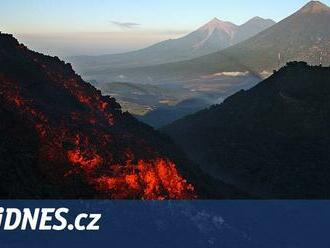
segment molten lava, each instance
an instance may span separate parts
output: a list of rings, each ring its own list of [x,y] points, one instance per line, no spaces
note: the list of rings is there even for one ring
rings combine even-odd
[[[193,198],[194,188],[189,184],[180,176],[173,163],[164,159],[159,159],[147,162],[141,160],[136,164],[127,164],[124,166],[116,166],[112,169],[117,172],[115,176],[104,176],[95,179],[100,188],[116,198],[138,198],[150,200],[155,199],[159,200],[170,199],[174,199]]]

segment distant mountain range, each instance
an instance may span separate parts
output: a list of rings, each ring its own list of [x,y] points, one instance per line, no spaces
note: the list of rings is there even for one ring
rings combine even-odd
[[[189,70],[194,70],[198,68],[204,68],[199,73],[216,73],[228,71],[239,71],[243,72],[248,71],[258,74],[262,76],[271,74],[274,69],[277,69],[289,61],[304,61],[310,64],[317,65],[321,64],[330,65],[330,8],[321,2],[316,1],[312,1],[292,15],[266,30],[258,34],[252,38],[218,53],[216,53],[191,61],[186,64],[180,64],[182,70],[189,67]],[[191,67],[192,63],[195,66]],[[177,68],[177,65],[172,66]]]
[[[187,60],[215,52],[219,51],[249,38],[266,29],[276,23],[272,20],[255,17],[244,24],[240,26],[227,22],[215,18],[197,30],[181,38],[177,39],[164,41],[143,49],[137,51],[113,55],[91,56],[78,56],[68,59],[80,70],[100,70],[109,68],[138,67]]]
[[[216,53],[197,58],[192,60],[146,67],[125,69],[119,70],[114,68],[110,68],[105,70],[91,70],[83,74],[87,77],[106,81],[115,79],[120,76],[131,82],[165,83],[169,83],[177,81],[186,81],[207,78],[216,78],[226,73],[244,73],[248,72],[263,77],[269,76],[273,70],[278,68],[287,62],[296,60],[309,62],[309,64],[316,65],[321,64],[326,65],[330,65],[330,8],[318,1],[311,1],[297,12],[287,18],[247,40]]]
[[[330,198],[330,192],[330,124],[330,67],[310,66],[303,62],[292,62],[267,79],[248,91],[243,90],[226,99],[223,103],[177,121],[163,129],[189,156],[194,161],[200,165],[204,171],[249,192],[264,198]]]

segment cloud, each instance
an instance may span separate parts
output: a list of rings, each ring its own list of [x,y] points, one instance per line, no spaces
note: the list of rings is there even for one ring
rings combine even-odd
[[[111,21],[111,23],[123,29],[130,29],[140,26],[140,24],[131,22],[125,22]]]

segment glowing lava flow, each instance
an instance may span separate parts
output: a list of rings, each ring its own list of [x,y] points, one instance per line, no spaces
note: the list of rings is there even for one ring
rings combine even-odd
[[[120,106],[112,99],[101,95],[96,89],[82,81],[80,77],[75,75],[71,67],[56,59],[31,52],[23,46],[17,45],[17,49],[23,54],[21,60],[27,60],[26,65],[33,64],[33,72],[38,71],[37,75],[39,78],[27,81],[23,75],[11,78],[0,71],[0,99],[6,108],[23,120],[27,127],[35,130],[39,138],[40,167],[44,168],[45,174],[49,174],[56,179],[58,183],[75,174],[83,175],[88,184],[96,190],[98,195],[94,197],[117,199],[155,199],[159,200],[170,199],[192,199],[196,198],[195,188],[183,178],[178,171],[173,161],[157,152],[157,148],[149,144],[147,135],[143,136],[139,134],[141,130],[151,135],[155,134],[143,126],[139,126],[138,122],[130,116],[123,114],[120,110]],[[54,91],[63,98],[59,100],[51,98]],[[40,87],[42,94],[50,94],[40,96],[40,91],[34,87]],[[33,86],[34,81],[39,83]],[[54,176],[52,171],[57,171]]]
[[[144,199],[148,200],[181,199],[191,199],[195,198],[194,187],[181,177],[176,169],[175,164],[167,159],[159,158],[148,161],[139,160],[136,164],[132,162],[135,159],[133,153],[126,151],[126,160],[125,164],[107,164],[107,160],[104,159],[93,150],[89,149],[85,150],[82,149],[82,140],[80,136],[76,136],[76,141],[77,149],[67,151],[68,160],[73,164],[80,167],[84,172],[89,180],[99,191],[103,192],[110,197],[114,199]],[[110,165],[110,170],[103,171]],[[85,147],[88,142],[85,138]],[[100,169],[102,173],[96,173]]]
[[[189,184],[180,176],[173,163],[164,159],[158,159],[156,160],[147,162],[141,160],[136,164],[128,164],[124,166],[113,166],[112,170],[120,172],[115,176],[103,176],[95,179],[98,188],[106,192],[114,198],[120,199],[127,198],[125,199],[134,198],[150,200],[155,199],[159,200],[170,199],[190,199],[194,198],[194,190],[193,186]]]

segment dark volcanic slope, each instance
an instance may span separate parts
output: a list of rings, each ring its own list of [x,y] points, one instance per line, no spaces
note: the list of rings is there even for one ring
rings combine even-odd
[[[17,42],[11,35],[0,34],[0,151],[0,197],[23,198],[27,197],[34,198],[99,197],[145,199],[185,199],[194,198],[196,194],[193,186],[187,182],[179,173],[175,162],[167,155],[171,149],[165,148],[170,144],[163,141],[159,135],[150,128],[140,123],[128,114],[122,113],[119,106],[114,99],[106,97],[75,74],[71,67],[58,59],[33,52]]]
[[[330,84],[330,68],[320,67],[311,67],[302,62],[289,64],[278,72],[249,91],[241,91],[229,98],[222,104],[200,112],[172,124],[164,129],[185,151],[193,159],[200,164],[205,171],[224,179],[226,178],[237,186],[266,198],[330,198],[330,192]]]

